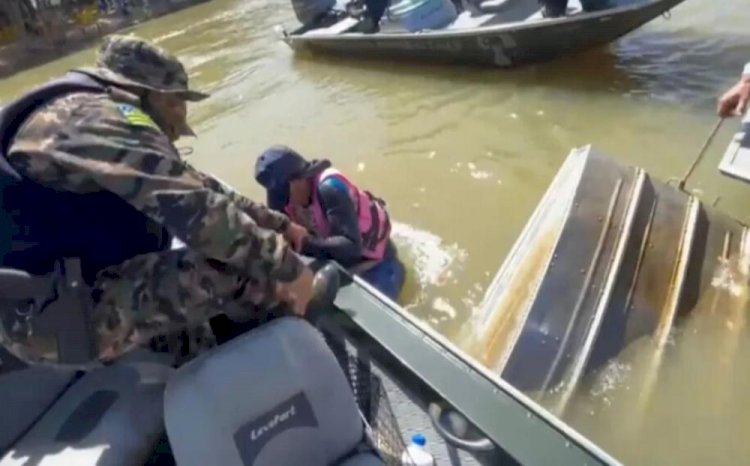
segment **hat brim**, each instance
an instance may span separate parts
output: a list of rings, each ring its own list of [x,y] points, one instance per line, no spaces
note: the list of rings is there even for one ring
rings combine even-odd
[[[175,92],[178,96],[187,101],[196,102],[204,100],[211,96],[209,94],[198,91],[192,90],[186,91],[179,91]],[[169,91],[161,91],[164,92],[171,92]]]
[[[181,136],[196,137],[197,137],[197,135],[191,126],[190,126],[186,123],[185,123],[180,133]]]
[[[316,175],[320,172],[330,167],[331,165],[330,161],[326,160],[320,160],[316,159],[309,162],[307,168],[300,173],[296,174],[293,178],[304,178]]]
[[[115,84],[150,90],[155,92],[168,93],[177,95],[182,99],[188,101],[195,102],[204,100],[210,96],[209,94],[194,90],[177,90],[158,88],[141,83],[130,79],[120,74],[105,68],[82,68],[74,70],[101,80]]]

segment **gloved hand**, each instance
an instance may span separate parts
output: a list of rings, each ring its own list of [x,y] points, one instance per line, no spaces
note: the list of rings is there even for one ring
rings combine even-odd
[[[289,305],[294,314],[304,318],[310,310],[317,310],[331,306],[340,286],[339,271],[332,265],[326,265],[313,274],[312,269],[306,266],[298,278],[291,282],[277,284],[277,296],[283,301]]]
[[[306,313],[307,317],[314,317],[309,314],[323,312],[329,310],[335,300],[341,285],[340,274],[338,269],[332,264],[327,264],[315,272],[312,297],[307,306]]]

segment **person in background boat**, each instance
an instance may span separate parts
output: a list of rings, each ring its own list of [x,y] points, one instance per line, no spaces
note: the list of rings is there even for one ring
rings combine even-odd
[[[351,16],[357,18],[362,18],[361,23],[354,29],[358,32],[369,33],[374,33],[379,31],[379,25],[381,19],[389,5],[389,0],[353,0],[346,4],[347,13]]]
[[[364,0],[366,7],[366,24],[367,30],[364,32],[378,32],[380,21],[389,4],[389,0]]]
[[[745,65],[739,81],[719,98],[717,109],[717,113],[720,117],[724,118],[741,116],[745,113],[750,96],[750,63]]]
[[[132,36],[109,36],[99,51],[97,67],[75,70],[28,93],[3,108],[0,118],[0,181],[3,219],[0,266],[16,268],[38,275],[47,274],[61,257],[80,257],[84,280],[91,288],[95,306],[92,317],[101,361],[113,360],[133,346],[147,343],[157,346],[189,324],[193,326],[180,339],[191,354],[216,342],[207,321],[229,305],[251,317],[280,306],[303,316],[313,295],[314,274],[287,245],[299,242],[306,231],[283,216],[223,186],[221,182],[184,162],[172,142],[184,135],[195,135],[186,122],[188,101],[204,100],[208,95],[189,89],[187,73],[179,60],[165,50]],[[2,341],[29,363],[43,361],[24,332],[16,332],[10,341]],[[184,242],[187,248],[171,250],[172,234]]]
[[[405,269],[398,257],[396,248],[390,237],[391,227],[390,220],[383,201],[355,185],[342,173],[334,168],[329,160],[316,160],[308,161],[290,147],[277,145],[266,150],[257,158],[255,166],[255,179],[266,189],[268,207],[286,213],[292,221],[301,225],[309,231],[310,235],[303,238],[299,253],[316,258],[334,260],[358,275],[395,301],[402,288],[405,276]]]

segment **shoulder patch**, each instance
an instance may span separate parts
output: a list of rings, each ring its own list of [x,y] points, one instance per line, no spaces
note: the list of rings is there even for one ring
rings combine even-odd
[[[149,127],[159,130],[159,128],[150,116],[149,116],[139,108],[130,104],[118,103],[117,108],[131,125]]]

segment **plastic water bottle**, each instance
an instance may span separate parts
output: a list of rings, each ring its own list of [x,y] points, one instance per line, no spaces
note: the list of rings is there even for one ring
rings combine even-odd
[[[407,466],[434,466],[436,465],[434,457],[425,449],[426,439],[424,435],[417,433],[412,436],[410,445],[407,448],[403,453],[401,459],[402,465]]]

